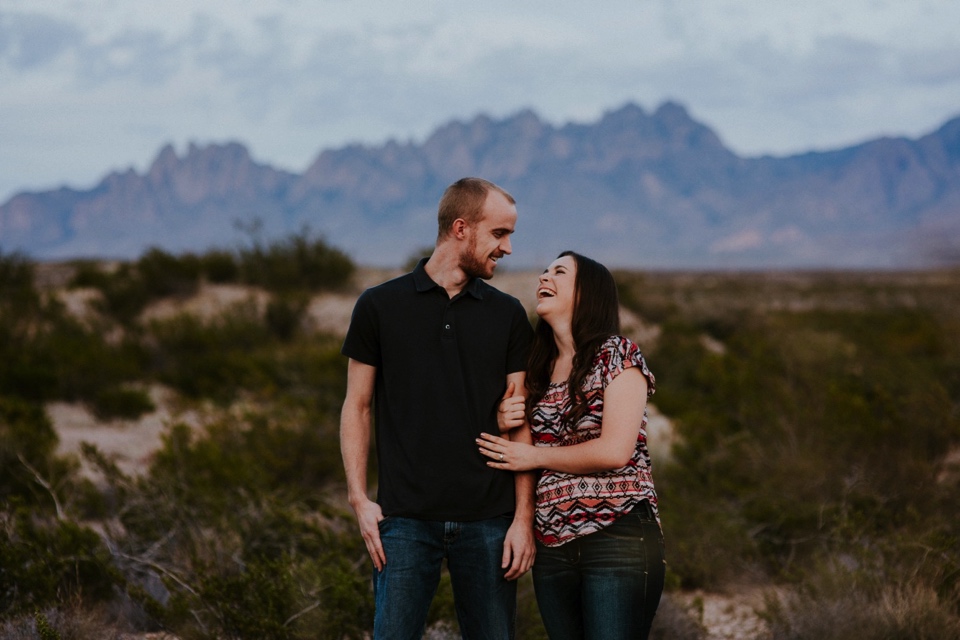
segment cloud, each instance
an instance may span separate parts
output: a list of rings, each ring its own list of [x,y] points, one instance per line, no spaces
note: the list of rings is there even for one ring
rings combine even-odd
[[[320,149],[352,142],[379,143],[389,138],[422,138],[451,119],[469,119],[482,112],[498,118],[528,107],[555,123],[592,120],[630,100],[650,109],[668,98],[682,102],[739,154],[782,153],[841,146],[884,133],[915,135],[930,130],[960,109],[960,43],[954,36],[960,8],[954,0],[917,0],[911,3],[878,3],[873,0],[750,3],[746,0],[611,0],[599,8],[568,0],[493,1],[468,8],[438,0],[346,2],[339,0],[237,0],[217,5],[189,0],[166,0],[149,8],[119,0],[6,0],[0,15],[0,113],[0,199],[14,187],[91,179],[116,164],[147,162],[161,145],[191,140],[240,139],[263,159],[300,171]]]
[[[724,237],[717,240],[711,244],[709,249],[711,253],[737,253],[760,247],[764,244],[764,239],[763,235],[760,231],[753,229],[748,229]]]
[[[30,71],[47,64],[81,41],[82,35],[78,29],[67,21],[39,14],[27,13],[0,13],[0,60],[19,72]]]

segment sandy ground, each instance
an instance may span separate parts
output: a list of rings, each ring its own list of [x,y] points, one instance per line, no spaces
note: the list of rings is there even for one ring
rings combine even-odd
[[[702,622],[707,631],[706,640],[767,640],[769,633],[767,626],[756,613],[764,607],[765,589],[748,588],[733,594],[710,593],[699,591],[682,594],[681,600],[688,603],[698,601],[702,603]]]
[[[151,455],[160,448],[162,436],[172,424],[179,422],[194,426],[200,423],[200,417],[196,411],[183,411],[175,409],[177,402],[173,393],[158,385],[150,388],[148,392],[157,410],[134,421],[124,420],[101,422],[83,405],[56,401],[47,405],[47,412],[59,437],[58,454],[79,454],[83,442],[95,445],[101,452],[114,460],[120,470],[129,475],[137,475],[147,469]]]

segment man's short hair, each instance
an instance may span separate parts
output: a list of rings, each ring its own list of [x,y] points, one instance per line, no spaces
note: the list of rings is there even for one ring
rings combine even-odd
[[[480,178],[466,177],[457,181],[448,187],[440,200],[438,212],[438,241],[451,233],[453,222],[460,217],[472,226],[478,223],[482,217],[483,207],[489,191],[496,191],[502,194],[512,204],[516,204],[515,199],[505,190],[491,182]]]

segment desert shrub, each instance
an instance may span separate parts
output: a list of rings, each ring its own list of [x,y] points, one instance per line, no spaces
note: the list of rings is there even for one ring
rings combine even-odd
[[[303,295],[287,294],[274,297],[268,304],[265,313],[265,321],[268,328],[274,336],[282,341],[290,341],[300,328],[310,299]]]
[[[197,256],[187,253],[176,256],[156,247],[147,250],[136,262],[136,270],[148,297],[152,299],[175,295],[182,297],[192,295],[197,289],[201,268],[201,261]]]
[[[153,350],[153,369],[160,380],[190,397],[205,397],[224,402],[232,399],[239,389],[269,385],[271,360],[263,354],[264,348],[273,344],[272,339],[253,304],[237,305],[218,317],[205,321],[189,314],[181,314],[169,319],[152,321],[149,326],[149,331],[156,344]]]
[[[89,529],[70,522],[46,519],[22,510],[5,509],[0,516],[0,619],[25,613],[75,599],[90,602],[101,602],[110,598],[118,577],[111,568],[110,556],[97,534]]]
[[[61,516],[76,503],[85,502],[92,506],[95,502],[93,487],[87,480],[77,477],[77,460],[56,456],[55,451],[58,439],[42,405],[14,398],[0,396],[0,509],[22,508],[38,516],[53,514]]]
[[[27,402],[19,398],[0,396],[0,503],[10,503],[15,500],[25,501],[35,504],[47,496],[37,496],[42,491],[24,464],[47,470],[47,463],[57,444],[57,436],[42,406],[38,404]]]
[[[85,606],[74,601],[63,606],[51,607],[14,617],[4,623],[0,623],[0,640],[45,640],[49,639],[70,640],[123,640],[130,637],[131,628],[122,620],[117,620],[115,615],[110,611],[108,606]]]
[[[778,640],[934,640],[960,637],[960,611],[955,600],[944,599],[929,585],[922,582],[890,583],[883,585],[865,582],[843,569],[834,568],[829,576],[822,575],[802,588],[779,598],[769,598],[764,613],[773,637]]]
[[[94,414],[101,420],[123,419],[134,420],[147,413],[154,411],[156,407],[147,393],[143,389],[125,388],[106,388],[99,391],[94,395],[93,404]]]
[[[722,310],[715,319],[703,314],[695,321],[665,321],[652,367],[658,378],[657,407],[675,419],[683,441],[674,449],[674,464],[657,469],[658,490],[662,496],[665,532],[672,552],[671,566],[684,586],[716,587],[737,574],[756,575],[757,566],[784,579],[803,580],[805,561],[821,553],[840,553],[836,540],[855,539],[862,545],[875,545],[915,525],[921,513],[934,518],[928,524],[936,527],[939,498],[957,490],[935,482],[938,459],[960,439],[960,418],[955,411],[957,392],[950,387],[958,358],[946,324],[925,310],[897,309],[744,314],[733,325]],[[724,352],[712,353],[701,344],[704,333],[723,340]]]
[[[355,270],[352,260],[340,250],[330,246],[321,238],[315,238],[305,231],[264,246],[257,241],[252,247],[240,250],[239,259],[243,281],[276,292],[303,290],[335,289],[346,284]]]
[[[363,542],[336,512],[317,499],[330,469],[308,452],[336,444],[303,439],[311,429],[268,423],[261,418],[242,422],[226,419],[195,436],[184,425],[174,427],[146,478],[134,479],[108,468],[106,476],[116,496],[115,516],[123,525],[114,539],[128,584],[144,584],[147,575],[163,581],[164,591],[151,596],[142,589],[127,589],[157,619],[184,638],[260,637],[266,638],[361,637],[372,621],[372,603]]]
[[[339,352],[341,342],[338,338],[318,335],[302,337],[292,342],[282,344],[273,352],[276,395],[282,394],[283,401],[293,406],[298,406],[311,413],[337,420],[346,389],[346,360]]]
[[[53,325],[45,339],[36,346],[42,350],[57,378],[56,396],[63,399],[95,402],[98,395],[104,390],[142,377],[147,361],[147,352],[134,337],[128,337],[116,343],[109,343],[103,334],[95,329],[88,329],[72,318],[68,318]]]
[[[142,376],[145,352],[133,337],[109,344],[100,327],[89,327],[69,315],[55,301],[47,300],[32,313],[11,318],[0,314],[0,358],[5,364],[0,370],[0,393],[40,402],[55,399],[91,401],[101,389]]]
[[[92,288],[101,289],[105,287],[109,281],[111,275],[103,269],[98,261],[87,259],[79,259],[70,263],[74,270],[72,275],[66,286],[70,288]]]
[[[132,324],[151,300],[150,294],[136,270],[130,264],[121,264],[115,271],[105,278],[99,287],[103,298],[95,302],[95,306],[100,312],[113,318],[122,324],[127,325]]]
[[[194,594],[180,589],[171,599],[169,610],[178,612],[193,611],[192,615],[177,618],[174,624],[180,633],[203,638],[256,638],[290,640],[320,637],[343,638],[364,638],[372,622],[372,604],[366,576],[361,577],[343,556],[330,549],[313,557],[284,557],[272,560],[255,558],[238,562],[224,562],[196,568],[197,586]],[[194,617],[202,624],[203,631],[197,628]]]
[[[92,287],[101,291],[102,298],[95,303],[97,310],[129,327],[151,301],[168,296],[189,296],[196,292],[203,267],[202,259],[190,253],[175,255],[153,246],[135,261],[122,263],[114,270],[107,272],[96,261],[79,261],[75,263],[75,272],[68,286],[73,287]]]
[[[174,487],[182,501],[214,513],[219,512],[232,497],[231,492],[244,492],[250,495],[277,491],[306,500],[311,499],[328,481],[342,478],[338,443],[329,437],[329,429],[300,413],[285,415],[278,410],[271,419],[263,414],[249,414],[243,417],[225,418],[210,424],[199,434],[182,425],[175,425],[164,439],[164,445],[157,454],[149,475],[160,485]]]
[[[201,274],[210,282],[215,283],[232,283],[238,281],[240,273],[240,268],[236,257],[233,252],[213,249],[204,253],[199,257]]]
[[[188,396],[228,402],[244,391],[265,399],[284,398],[290,402],[323,411],[341,403],[345,386],[345,361],[339,354],[339,340],[323,335],[298,336],[289,325],[298,314],[297,310],[276,311],[272,321],[266,317],[261,317],[254,304],[241,304],[207,321],[186,314],[151,322],[149,328],[153,356],[151,368],[158,379]],[[304,304],[295,298],[293,304]]]
[[[25,309],[36,305],[39,299],[38,294],[34,286],[34,265],[26,256],[16,253],[5,254],[0,250],[0,313],[17,311],[21,312]]]

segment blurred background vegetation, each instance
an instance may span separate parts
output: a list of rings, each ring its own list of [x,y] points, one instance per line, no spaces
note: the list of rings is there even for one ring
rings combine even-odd
[[[91,291],[90,314],[78,314],[63,303],[64,286],[38,283],[38,265],[17,254],[0,255],[0,638],[120,638],[135,632],[167,630],[182,638],[362,638],[370,629],[372,609],[368,558],[344,498],[337,431],[346,373],[338,336],[311,329],[304,316],[312,298],[328,291],[358,293],[350,258],[305,232],[268,245],[175,256],[154,248],[130,263],[70,263],[65,287]],[[616,273],[623,305],[657,330],[640,342],[659,381],[654,403],[672,422],[677,438],[669,458],[655,461],[669,562],[668,590],[657,619],[656,638],[706,638],[701,601],[682,594],[762,589],[767,595],[758,612],[772,638],[960,638],[960,374],[960,271],[909,273]],[[171,389],[182,404],[205,408],[201,426],[171,420],[157,453],[136,473],[122,470],[113,457],[88,444],[77,454],[57,454],[58,437],[47,411],[51,402],[81,403],[100,420],[130,425],[156,409],[150,385]],[[159,300],[185,299],[210,283],[243,285],[266,294],[267,304],[239,303],[209,318],[181,312],[158,318],[143,311]],[[544,638],[528,576],[521,582],[519,638]],[[457,624],[446,579],[430,615],[433,638],[455,632]]]

